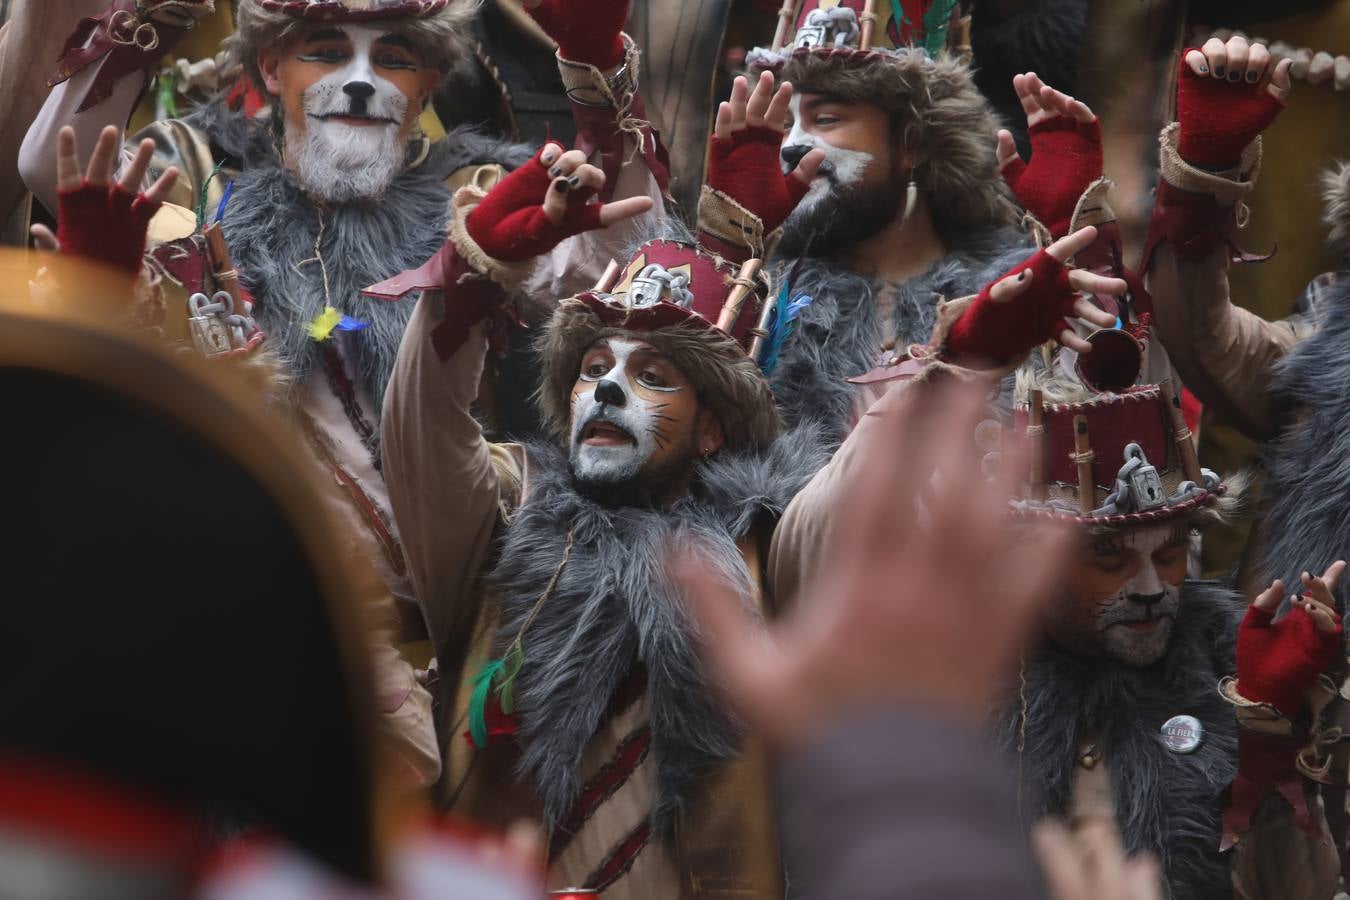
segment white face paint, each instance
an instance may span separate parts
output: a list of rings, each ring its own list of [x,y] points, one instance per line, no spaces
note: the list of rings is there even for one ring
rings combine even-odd
[[[286,157],[303,188],[312,196],[327,202],[344,202],[355,199],[378,199],[405,164],[406,142],[399,137],[411,100],[396,84],[378,74],[373,65],[374,54],[379,52],[376,43],[387,31],[364,26],[342,26],[342,30],[352,41],[352,54],[345,64],[307,88],[303,97],[304,123],[289,123],[286,132]]]
[[[822,149],[825,153],[825,159],[818,174],[793,215],[806,214],[823,199],[831,194],[854,186],[862,180],[864,173],[875,157],[871,153],[838,148],[803,129],[800,107],[801,95],[794,95],[789,102],[794,124],[782,143],[784,148],[803,147],[810,149]],[[791,172],[793,168],[785,159],[782,163],[784,174]]]
[[[632,357],[644,347],[639,342],[612,336],[607,341],[612,359],[606,358],[602,362],[592,357],[579,376],[581,382],[596,385],[592,390],[573,390],[570,453],[574,477],[586,484],[619,485],[632,481],[658,452],[669,449],[678,437],[669,433],[668,417],[661,411],[670,404],[649,397],[675,396],[689,389],[681,386],[662,386],[649,383],[635,384],[642,367]]]

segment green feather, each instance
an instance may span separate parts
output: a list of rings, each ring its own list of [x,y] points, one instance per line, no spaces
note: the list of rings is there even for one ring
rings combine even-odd
[[[178,118],[179,114],[176,102],[176,75],[172,69],[166,69],[161,72],[158,81],[158,103],[167,118]]]
[[[200,231],[206,222],[206,207],[209,189],[212,182],[224,165],[224,161],[220,161],[212,170],[204,182],[201,191],[198,206],[196,211],[197,217],[197,230]]]
[[[486,716],[486,706],[493,683],[505,667],[505,660],[499,659],[486,662],[473,680],[474,687],[469,704],[469,719],[470,735],[476,747],[485,748],[488,743]]]
[[[518,638],[512,644],[503,658],[504,664],[502,682],[499,688],[500,707],[505,715],[512,715],[514,711],[514,693],[513,688],[515,679],[519,675],[524,663],[523,646]]]
[[[933,4],[925,15],[923,24],[924,42],[924,47],[930,57],[936,58],[941,51],[945,49],[952,12],[960,0],[934,0]]]

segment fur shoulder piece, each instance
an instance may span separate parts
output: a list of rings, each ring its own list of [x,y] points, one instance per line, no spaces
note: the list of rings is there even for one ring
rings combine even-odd
[[[1262,528],[1261,561],[1264,579],[1283,578],[1286,584],[1295,583],[1301,571],[1322,571],[1330,562],[1350,555],[1350,530],[1345,529],[1345,512],[1350,506],[1350,481],[1344,476],[1344,460],[1350,449],[1350,279],[1342,273],[1327,288],[1317,307],[1318,327],[1277,363],[1271,389],[1276,407],[1295,411],[1281,437],[1267,445],[1264,456],[1269,475],[1263,494],[1268,505]]]
[[[1110,772],[1114,801],[1125,847],[1129,852],[1152,851],[1162,862],[1170,898],[1189,900],[1231,897],[1229,859],[1219,853],[1222,792],[1235,774],[1237,729],[1232,709],[1218,694],[1218,680],[1232,672],[1237,625],[1245,604],[1236,593],[1214,582],[1187,582],[1182,607],[1166,657],[1152,666],[1134,669],[1109,660],[1082,658],[1049,646],[1024,664],[1022,689],[1012,691],[996,733],[1002,748],[1019,759],[1029,821],[1068,811],[1081,740],[1095,736]],[[1185,714],[1200,720],[1205,732],[1201,746],[1192,754],[1173,753],[1162,742],[1160,728],[1170,717]]]
[[[1329,230],[1327,243],[1343,269],[1350,268],[1350,162],[1340,162],[1322,174],[1321,179],[1324,206],[1323,219]]]
[[[987,228],[970,232],[926,272],[898,285],[885,286],[872,279],[824,260],[808,259],[783,264],[786,271],[793,271],[790,298],[809,298],[784,346],[772,378],[773,389],[788,428],[809,420],[821,424],[829,440],[839,444],[849,430],[855,389],[846,380],[870,370],[879,362],[882,344],[891,339],[899,347],[928,341],[937,320],[938,301],[972,295],[1036,250],[1031,236],[1012,228]],[[891,327],[883,330],[883,320],[888,319]]]
[[[535,613],[522,639],[524,663],[515,683],[522,775],[532,779],[551,824],[563,817],[579,792],[578,769],[585,747],[607,717],[615,691],[636,664],[646,671],[653,753],[657,764],[658,796],[652,823],[665,830],[699,774],[738,753],[740,728],[707,684],[693,641],[696,632],[666,571],[666,561],[674,548],[692,544],[749,606],[753,603],[754,587],[737,544],[763,513],[777,513],[823,458],[812,435],[803,432],[766,451],[751,451],[701,466],[692,495],[669,508],[603,506],[574,489],[566,454],[555,445],[530,445],[530,492],[506,529],[489,583],[499,605],[498,651],[505,649]],[[553,594],[533,612],[566,554]]]

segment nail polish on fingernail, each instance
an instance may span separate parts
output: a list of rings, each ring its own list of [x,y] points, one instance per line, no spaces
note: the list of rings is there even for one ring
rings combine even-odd
[[[542,155],[541,159],[545,164],[549,164],[553,163],[556,158],[556,154],[549,152]]]
[[[1258,78],[1258,74],[1253,71],[1249,71],[1246,75],[1246,80],[1251,83],[1257,82]]]
[[[567,182],[572,188],[576,188],[580,186],[581,180],[579,175],[574,175],[569,178]]]
[[[560,193],[566,193],[568,189],[568,183],[561,180],[555,183],[554,188],[555,192]]]
[[[1215,66],[1213,72],[1216,77],[1220,78],[1224,77],[1225,71],[1225,66],[1219,65]]]
[[[549,176],[555,178],[561,175],[561,166],[555,166],[549,170]]]
[[[1199,68],[1199,74],[1207,74],[1211,71],[1208,66],[1202,63]]]
[[[1242,73],[1236,70],[1229,71],[1228,80],[1232,82],[1237,82],[1242,80]]]

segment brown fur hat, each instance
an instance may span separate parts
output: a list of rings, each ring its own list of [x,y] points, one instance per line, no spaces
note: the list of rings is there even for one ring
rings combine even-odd
[[[536,347],[544,369],[537,399],[548,426],[562,441],[567,439],[571,414],[571,396],[585,351],[596,341],[606,337],[618,336],[647,342],[664,354],[691,380],[701,401],[711,407],[723,430],[726,448],[733,451],[770,444],[780,431],[781,421],[767,382],[757,365],[733,338],[693,317],[675,325],[647,330],[607,325],[588,303],[578,297],[562,301],[550,321],[543,328]]]
[[[934,61],[921,50],[863,51],[842,49],[834,51],[794,52],[787,57],[778,75],[793,85],[797,93],[827,94],[848,101],[876,105],[895,117],[904,147],[920,161],[913,174],[919,188],[928,199],[935,218],[948,230],[1016,224],[1021,218],[998,171],[994,138],[999,124],[989,104],[976,87],[968,64],[943,54]]]
[[[356,21],[360,24],[384,28],[407,37],[420,51],[427,66],[449,72],[456,61],[469,55],[468,27],[478,10],[482,0],[452,0],[447,5],[427,15],[406,14],[387,18],[364,17]],[[231,65],[239,65],[258,89],[266,93],[257,63],[258,52],[263,48],[283,45],[307,29],[320,24],[324,21],[285,11],[268,9],[258,0],[238,0],[235,7],[236,29],[224,44]]]

